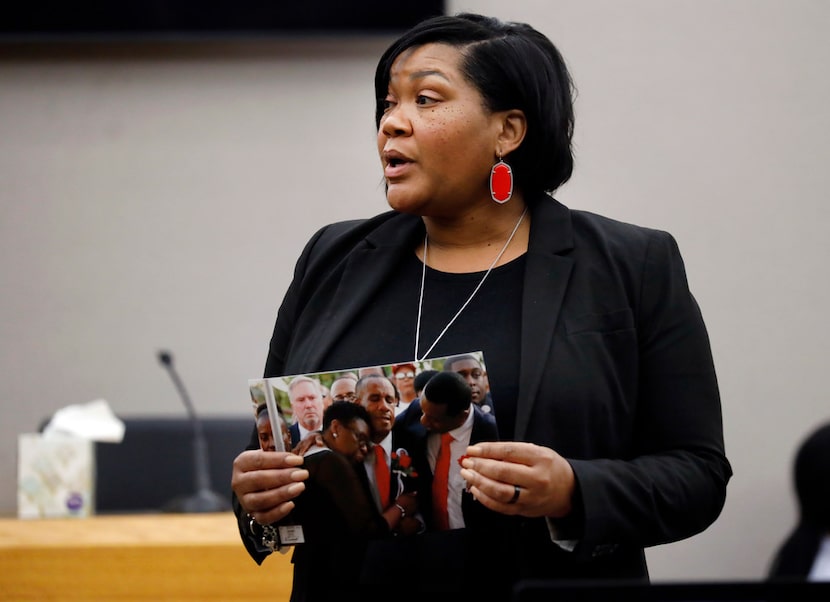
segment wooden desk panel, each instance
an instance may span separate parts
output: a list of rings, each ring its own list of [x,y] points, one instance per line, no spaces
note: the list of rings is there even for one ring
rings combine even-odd
[[[168,600],[287,601],[290,595],[292,572],[289,554],[273,554],[260,568],[248,555],[239,539],[233,515],[229,513],[213,514],[119,516],[82,519],[27,520],[8,519],[0,520],[0,597],[4,600],[40,600],[99,601]]]

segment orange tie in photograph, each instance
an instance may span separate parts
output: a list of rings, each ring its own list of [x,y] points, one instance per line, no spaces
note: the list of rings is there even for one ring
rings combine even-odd
[[[389,504],[390,492],[390,471],[386,461],[385,451],[381,445],[374,445],[375,457],[375,471],[376,483],[381,503],[384,509]]]
[[[451,451],[450,450],[450,444],[453,438],[448,432],[441,435],[441,444],[439,452],[436,458],[436,462],[432,487],[432,491],[433,511],[435,519],[435,525],[438,530],[449,530],[449,522],[447,502],[449,493],[448,484]]]

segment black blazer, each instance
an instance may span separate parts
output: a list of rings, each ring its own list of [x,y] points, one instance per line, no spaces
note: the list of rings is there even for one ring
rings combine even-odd
[[[299,424],[295,422],[289,427],[289,431],[291,439],[291,443],[292,449],[298,445],[300,441],[300,437]]]
[[[708,527],[721,512],[731,468],[724,454],[720,400],[708,337],[697,303],[688,289],[684,266],[675,241],[669,234],[566,208],[546,195],[529,200],[531,223],[522,301],[520,378],[514,439],[551,447],[570,461],[578,483],[576,511],[561,527],[580,542],[574,551],[566,553],[551,540],[545,519],[520,520],[509,555],[521,577],[647,577],[643,548],[688,537]],[[424,225],[419,217],[390,212],[369,219],[332,224],[315,233],[296,263],[294,278],[279,310],[266,365],[266,376],[313,372],[342,367],[321,365],[331,344],[346,333],[350,323],[424,236]]]

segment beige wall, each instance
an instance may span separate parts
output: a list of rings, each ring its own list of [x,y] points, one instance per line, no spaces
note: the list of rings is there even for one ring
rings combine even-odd
[[[247,412],[245,380],[261,372],[276,308],[302,244],[316,228],[332,220],[373,215],[385,208],[374,146],[372,73],[386,38],[112,47],[0,53],[0,513],[15,512],[16,437],[62,406],[103,397],[122,415],[184,414],[173,387],[154,357],[159,348],[170,348],[195,404],[205,415]],[[691,284],[707,319],[721,384],[728,451],[736,472],[722,518],[702,536],[648,551],[654,579],[755,578],[764,574],[772,551],[795,519],[788,469],[797,440],[830,413],[825,384],[830,343],[826,194],[830,187],[830,111],[826,110],[830,86],[830,4],[819,0],[642,0],[632,1],[450,1],[451,11],[467,9],[531,23],[551,37],[567,59],[578,87],[575,176],[557,196],[567,204],[673,232],[683,251]]]

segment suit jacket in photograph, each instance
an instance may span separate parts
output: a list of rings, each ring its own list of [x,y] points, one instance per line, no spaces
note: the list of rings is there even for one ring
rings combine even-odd
[[[399,433],[399,440],[406,443],[418,475],[419,507],[428,529],[432,529],[432,508],[430,503],[433,474],[427,458],[427,442],[429,431],[419,422],[422,415],[419,398],[411,403],[409,407],[396,418],[394,430]],[[465,525],[469,528],[481,527],[489,529],[493,527],[494,513],[475,501],[469,493],[464,491],[462,495],[462,512],[464,516]],[[477,405],[471,403],[474,414],[470,441],[470,445],[484,441],[498,441],[498,433],[496,421],[493,415],[482,411]]]
[[[292,449],[298,445],[301,439],[300,435],[299,424],[295,422],[289,427],[289,431],[291,439],[291,443]]]
[[[378,508],[381,512],[387,508],[390,504],[386,501],[382,500],[373,477],[370,479],[369,474],[374,472],[374,460],[372,448],[364,461],[364,470],[366,482],[371,490],[373,500]],[[394,500],[399,496],[404,493],[406,483],[396,478],[394,474],[390,476],[390,483],[389,500]],[[393,428],[392,432],[391,447],[391,453],[403,447],[409,453],[407,446],[408,441],[400,439],[397,431]],[[391,469],[391,457],[390,460],[390,471]]]

